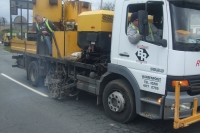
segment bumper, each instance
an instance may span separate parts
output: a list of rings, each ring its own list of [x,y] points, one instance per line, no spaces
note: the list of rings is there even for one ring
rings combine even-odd
[[[174,108],[173,113],[174,111],[174,125],[173,123],[174,129],[176,129],[186,127],[193,123],[200,121],[200,114],[198,114],[198,109],[199,105],[198,100],[200,97],[199,95],[193,96],[189,96],[186,92],[182,92],[182,95],[180,91],[180,86],[184,84],[181,83],[183,82],[177,81],[175,87],[175,97],[174,102],[175,100]],[[192,105],[192,106],[188,108],[187,109],[188,110],[180,111],[180,105],[183,103],[191,103]],[[171,103],[173,101],[169,100],[167,102],[167,98],[170,99],[168,95],[167,95],[165,104],[167,105]],[[191,110],[190,108],[191,108],[193,109]],[[184,118],[181,117],[185,117],[186,118]],[[167,107],[169,106],[164,106]],[[186,109],[185,107],[183,108]],[[179,118],[183,118],[182,119],[181,119]]]
[[[171,109],[172,104],[176,103],[175,102],[175,92],[168,92],[166,97],[165,99],[164,114],[163,119],[174,119],[174,110]],[[190,101],[193,105],[194,98],[200,99],[200,95],[192,96],[188,95],[187,92],[180,92],[180,103],[190,103]],[[190,116],[191,116],[192,112],[192,109],[187,110],[181,111],[180,112],[180,118],[184,118]],[[198,108],[200,105],[200,101],[198,104]]]

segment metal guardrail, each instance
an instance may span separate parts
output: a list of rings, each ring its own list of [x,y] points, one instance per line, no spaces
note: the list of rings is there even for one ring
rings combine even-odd
[[[181,82],[177,81],[176,83],[175,90],[175,103],[174,118],[174,129],[177,129],[186,127],[193,123],[200,121],[200,114],[197,113],[198,102],[198,98],[194,98],[193,106],[192,111],[192,115],[188,117],[181,119],[179,118],[180,114],[179,116],[180,110],[180,90]]]

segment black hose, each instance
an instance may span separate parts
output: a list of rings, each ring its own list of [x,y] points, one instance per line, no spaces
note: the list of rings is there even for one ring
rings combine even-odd
[[[55,43],[56,48],[58,53],[59,58],[62,59],[59,48],[58,47],[56,39],[54,34],[52,34],[53,39]]]

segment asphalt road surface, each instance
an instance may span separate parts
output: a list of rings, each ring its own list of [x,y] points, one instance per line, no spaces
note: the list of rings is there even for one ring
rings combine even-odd
[[[48,97],[48,92],[45,87],[41,87],[35,88],[29,85],[29,83],[26,79],[26,71],[18,68],[12,68],[12,65],[15,64],[15,60],[12,60],[12,54],[2,50],[3,47],[0,43],[0,133],[199,133],[200,122],[194,124],[182,129],[176,130],[173,129],[173,121],[171,120],[166,121],[160,120],[155,121],[144,118],[138,116],[135,120],[127,124],[121,124],[111,120],[107,117],[105,113],[102,105],[96,105],[96,97],[90,94],[86,93],[81,93],[78,101],[74,98],[67,98],[61,101],[52,99]]]

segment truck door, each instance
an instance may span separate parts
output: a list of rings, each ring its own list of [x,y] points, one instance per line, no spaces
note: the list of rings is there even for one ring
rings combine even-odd
[[[132,73],[135,77],[139,85],[141,90],[148,91],[160,94],[164,94],[165,92],[166,77],[167,69],[168,45],[165,47],[156,45],[156,44],[141,40],[136,44],[131,44],[128,39],[127,34],[127,27],[129,26],[129,22],[128,22],[130,17],[133,12],[137,12],[140,10],[145,10],[145,3],[142,4],[134,3],[134,0],[132,1],[125,1],[123,5],[123,10],[121,23],[120,42],[119,50],[118,65],[121,65],[127,67]],[[152,23],[156,21],[157,20],[152,20],[151,18],[157,15],[161,17],[158,23],[162,26],[159,27],[163,30],[163,34],[162,39],[168,40],[168,34],[167,17],[166,8],[164,3],[155,3],[153,4],[148,4],[148,14],[151,15],[149,20]],[[161,18],[162,18],[164,19],[162,21]],[[165,18],[162,17],[165,16]],[[159,13],[161,14],[156,14]]]

